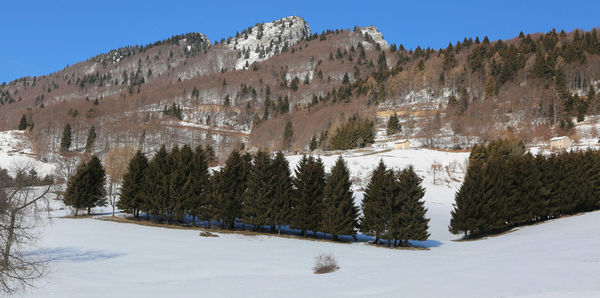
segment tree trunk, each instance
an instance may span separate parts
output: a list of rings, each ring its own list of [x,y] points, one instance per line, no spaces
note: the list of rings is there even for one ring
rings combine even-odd
[[[2,268],[8,268],[9,263],[9,259],[11,247],[14,239],[14,228],[16,217],[16,212],[15,210],[11,210],[10,222],[8,230],[8,234],[6,240],[6,244],[4,251]]]
[[[87,215],[90,216],[91,212],[91,207],[87,207]]]
[[[278,233],[280,236],[281,232],[281,224],[279,224],[278,227]]]
[[[113,185],[113,180],[111,177],[109,185],[109,200],[111,204],[112,208],[112,217],[114,217],[115,209],[115,204],[114,199],[112,195]]]
[[[76,207],[75,210],[75,217],[79,216],[78,215],[78,209],[80,209]]]

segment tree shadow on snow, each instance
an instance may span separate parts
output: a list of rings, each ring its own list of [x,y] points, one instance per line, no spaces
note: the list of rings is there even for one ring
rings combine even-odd
[[[111,259],[124,255],[125,254],[99,250],[84,250],[73,247],[60,247],[56,248],[44,248],[28,252],[26,255],[33,256],[46,262],[57,261],[84,262]]]

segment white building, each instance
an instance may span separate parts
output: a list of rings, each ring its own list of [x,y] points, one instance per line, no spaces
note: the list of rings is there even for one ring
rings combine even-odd
[[[550,140],[550,146],[552,150],[566,150],[571,148],[572,144],[571,139],[567,136],[561,136],[559,137],[555,137],[551,139]]]

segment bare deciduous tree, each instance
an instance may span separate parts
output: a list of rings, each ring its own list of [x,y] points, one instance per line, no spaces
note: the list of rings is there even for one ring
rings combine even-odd
[[[115,187],[119,186],[121,183],[123,175],[127,172],[129,162],[135,153],[135,149],[131,146],[127,145],[122,147],[116,147],[110,150],[106,155],[104,159],[105,169],[106,173],[109,178],[108,189],[108,193],[109,203],[112,208],[112,215],[114,216],[115,209],[116,205]]]
[[[431,170],[433,175],[433,184],[436,184],[437,182],[437,173],[441,171],[442,169],[442,164],[436,161],[434,161],[431,166]]]
[[[53,182],[46,180],[40,180],[35,171],[34,164],[16,166],[14,172],[15,178],[10,177],[5,170],[0,177],[0,248],[2,255],[0,261],[0,292],[11,293],[33,285],[34,280],[42,276],[45,270],[45,262],[33,255],[24,252],[31,247],[36,239],[36,232],[38,224],[42,218],[41,214],[49,209],[47,196],[51,189]]]

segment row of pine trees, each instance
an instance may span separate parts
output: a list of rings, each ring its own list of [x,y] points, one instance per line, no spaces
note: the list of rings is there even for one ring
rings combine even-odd
[[[514,227],[538,222],[566,215],[600,209],[600,151],[591,151],[563,152],[558,154],[534,156],[526,152],[522,143],[511,141],[495,141],[486,146],[475,146],[472,151],[465,179],[455,198],[455,205],[450,223],[449,230],[455,234],[463,233],[465,237],[475,237],[502,232]]]
[[[192,221],[195,225],[199,220],[211,226],[215,221],[224,228],[251,228],[257,231],[269,230],[274,233],[280,233],[283,226],[299,230],[304,237],[311,231],[316,238],[317,231],[331,235],[335,240],[340,235],[350,235],[355,237],[358,231],[376,237],[376,243],[386,239],[388,245],[409,245],[408,240],[427,240],[428,221],[425,217],[426,210],[422,201],[425,191],[421,186],[422,181],[411,167],[398,172],[386,168],[382,161],[374,171],[362,203],[363,215],[359,217],[359,208],[355,206],[349,170],[341,156],[330,171],[326,173],[322,160],[311,156],[303,156],[292,174],[286,159],[280,151],[272,159],[267,152],[259,151],[254,155],[232,152],[223,167],[211,173],[207,165],[208,152],[199,145],[194,151],[188,145],[168,150],[163,146],[149,161],[142,152],[137,152],[130,162],[128,171],[124,176],[118,208],[137,217],[172,222]]]

